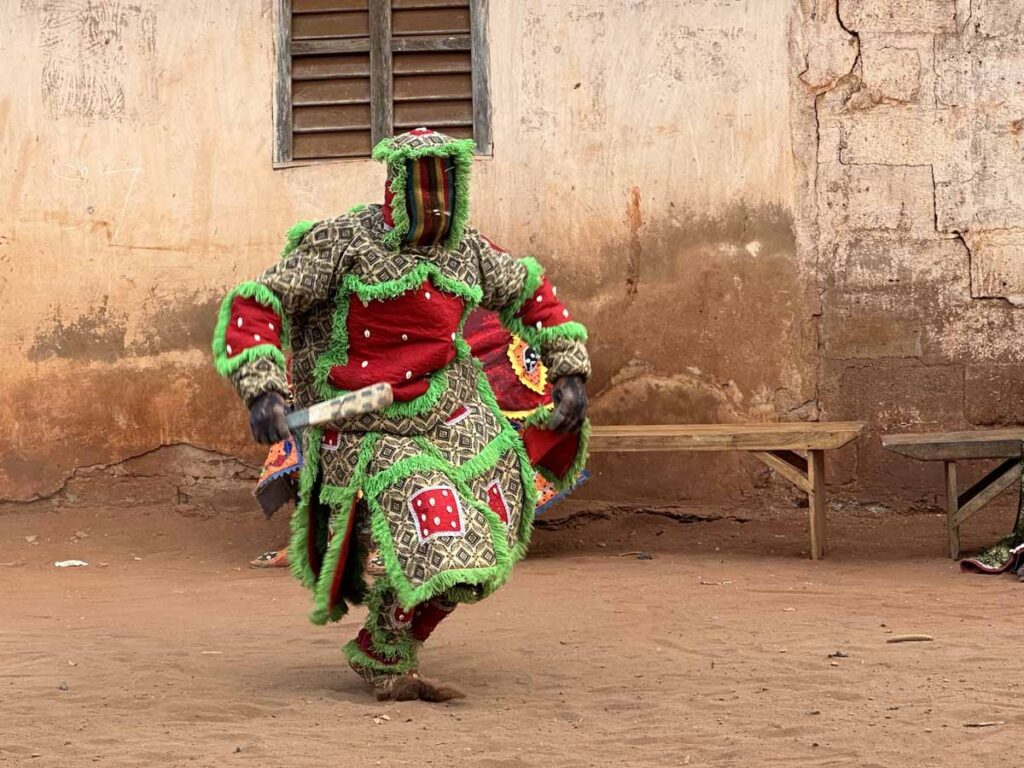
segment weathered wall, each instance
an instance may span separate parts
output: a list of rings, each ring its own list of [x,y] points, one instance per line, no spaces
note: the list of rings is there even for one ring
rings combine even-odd
[[[818,347],[823,414],[830,418],[869,418],[873,430],[840,473],[848,478],[855,470],[861,497],[934,502],[940,469],[883,454],[876,437],[878,432],[1020,424],[1024,379],[1024,258],[1024,204],[1021,133],[1024,122],[1024,3],[1019,0],[842,0],[802,0],[791,44],[800,81],[794,101],[795,153],[799,159],[801,248],[816,259],[821,295]]]
[[[379,199],[382,170],[369,162],[341,162],[275,171],[271,169],[272,3],[211,3],[200,0],[0,0],[0,55],[7,64],[0,86],[0,348],[0,498],[27,499],[53,493],[77,467],[111,463],[175,443],[256,459],[245,438],[244,413],[210,369],[208,343],[217,298],[229,284],[257,273],[275,258],[285,228],[297,219],[334,214],[357,202]],[[757,419],[814,412],[813,286],[796,252],[793,218],[794,175],[790,148],[787,31],[791,9],[788,0],[527,0],[492,3],[490,24],[495,154],[477,164],[473,222],[511,249],[543,258],[578,314],[593,328],[595,414],[604,420]],[[666,462],[602,458],[590,493],[623,500],[638,492],[654,497],[748,491],[760,473],[736,456],[689,461],[681,474]],[[155,473],[164,454],[173,470],[176,451],[149,456],[145,471]]]

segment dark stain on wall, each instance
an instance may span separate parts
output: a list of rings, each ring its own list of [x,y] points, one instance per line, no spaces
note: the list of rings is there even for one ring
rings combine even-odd
[[[27,358],[34,363],[54,358],[89,361],[113,362],[125,356],[125,339],[127,323],[127,312],[110,309],[108,297],[104,297],[101,304],[72,320],[66,320],[60,307],[56,308],[47,328],[39,330],[27,352]]]
[[[174,351],[209,348],[219,304],[219,296],[184,293],[170,297],[154,298],[142,306],[142,319],[131,340],[127,341],[128,311],[110,308],[108,296],[97,306],[72,319],[65,318],[61,306],[56,307],[48,324],[37,332],[27,352],[27,358],[34,363],[56,358],[87,361],[112,362],[129,357],[143,357]]]

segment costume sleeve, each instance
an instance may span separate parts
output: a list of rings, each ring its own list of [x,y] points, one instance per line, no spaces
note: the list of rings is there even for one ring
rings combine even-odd
[[[260,395],[273,390],[288,397],[289,388],[285,353],[291,320],[321,302],[331,300],[344,270],[342,261],[352,231],[340,226],[335,220],[314,225],[282,259],[255,280],[242,283],[229,292],[222,303],[213,339],[214,360],[218,373],[229,378],[248,407]]]
[[[572,320],[571,311],[557,298],[557,289],[551,285],[540,264],[530,257],[517,259],[478,234],[472,232],[480,262],[483,307],[499,312],[503,325],[540,352],[551,380],[568,375],[579,375],[588,379],[591,372],[590,360],[585,345],[587,333],[583,325]]]

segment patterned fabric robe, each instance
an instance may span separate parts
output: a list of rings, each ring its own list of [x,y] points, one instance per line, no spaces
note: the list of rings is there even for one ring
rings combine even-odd
[[[367,594],[357,529],[368,529],[384,563],[386,584],[406,610],[442,595],[458,603],[480,599],[502,584],[528,545],[536,494],[534,471],[521,439],[500,410],[489,385],[461,334],[466,317],[478,306],[500,312],[502,323],[539,352],[552,380],[564,375],[590,375],[584,328],[573,321],[535,260],[514,258],[465,225],[472,145],[431,131],[415,131],[384,143],[375,154],[388,164],[389,182],[385,206],[372,206],[308,227],[293,249],[255,281],[237,286],[225,299],[213,343],[218,371],[228,376],[247,405],[269,390],[288,395],[283,348],[290,347],[292,388],[296,408],[382,380],[392,384],[396,402],[384,410],[303,434],[304,462],[289,554],[294,574],[314,591],[314,623],[340,619],[350,602],[361,602]],[[560,489],[575,483],[586,452],[585,429],[572,464],[555,467],[550,476]]]

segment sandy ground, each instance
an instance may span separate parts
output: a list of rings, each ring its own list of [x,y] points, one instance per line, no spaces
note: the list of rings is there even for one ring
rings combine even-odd
[[[485,766],[940,766],[1018,763],[1024,704],[1021,675],[1024,587],[1011,578],[960,575],[943,556],[942,519],[931,515],[882,519],[868,515],[833,515],[830,559],[809,563],[799,510],[744,524],[734,519],[689,524],[641,513],[538,532],[534,551],[507,587],[480,605],[461,609],[440,628],[423,656],[423,672],[460,684],[471,698],[446,705],[377,703],[341,662],[339,648],[361,621],[360,612],[327,629],[306,623],[307,597],[285,572],[249,571],[243,563],[283,529],[280,521],[190,519],[171,511],[87,511],[51,513],[30,511],[0,516],[0,572],[0,764],[40,766]],[[971,533],[979,544],[1009,524],[1001,517]],[[901,633],[928,633],[935,642],[887,644],[886,639]],[[57,570],[55,559],[86,559],[88,568]],[[653,554],[651,561],[621,554],[639,550]]]

